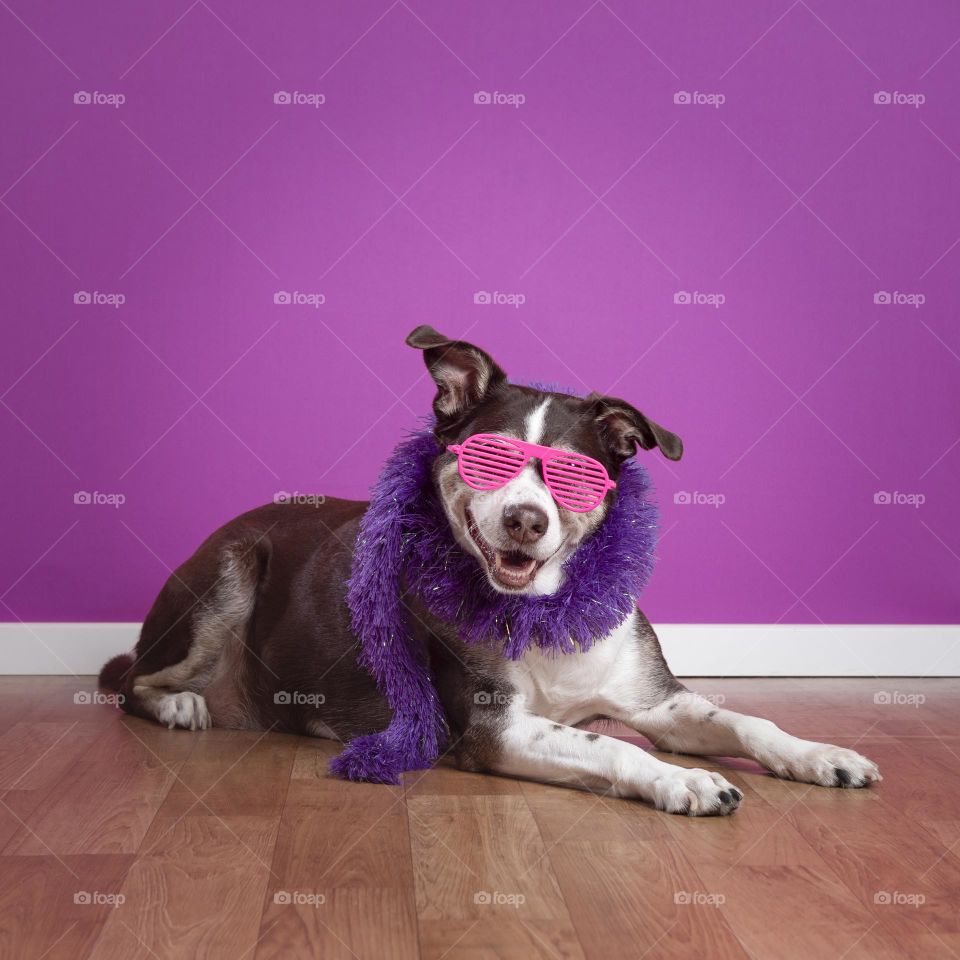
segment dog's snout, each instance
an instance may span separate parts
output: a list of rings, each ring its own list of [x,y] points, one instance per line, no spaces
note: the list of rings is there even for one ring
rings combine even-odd
[[[521,503],[506,507],[503,513],[503,524],[509,536],[519,544],[535,543],[546,533],[549,523],[548,516],[542,508],[530,503]]]

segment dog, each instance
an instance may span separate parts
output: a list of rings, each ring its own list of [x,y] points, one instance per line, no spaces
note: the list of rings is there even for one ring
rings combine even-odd
[[[392,712],[372,677],[360,664],[345,597],[364,502],[327,498],[321,503],[273,503],[243,514],[216,531],[170,576],[149,612],[134,652],[110,660],[99,675],[102,688],[122,693],[126,712],[172,727],[277,730],[342,741],[386,728]],[[455,623],[440,622],[414,599],[406,599],[416,642],[426,658],[446,716],[454,761],[460,769],[566,785],[644,801],[665,812],[695,816],[732,814],[744,798],[720,773],[671,765],[632,743],[580,728],[602,717],[619,721],[646,737],[659,751],[751,759],[782,778],[830,787],[861,788],[881,779],[875,764],[852,750],[793,737],[770,721],[726,710],[691,692],[672,675],[650,623],[638,609],[587,651],[550,657],[534,646],[515,662],[489,648],[461,643]],[[656,448],[670,461],[682,458],[682,440],[621,399],[593,394],[585,398],[514,384],[485,350],[420,325],[405,340],[422,354],[437,389],[433,409],[440,450],[431,473],[453,536],[479,566],[494,591],[517,594],[551,594],[562,583],[565,562],[603,522],[616,492],[610,491],[597,507],[581,513],[559,506],[532,460],[514,480],[494,490],[474,490],[458,474],[457,457],[445,448],[477,433],[493,433],[585,455],[601,462],[614,482],[625,459]]]

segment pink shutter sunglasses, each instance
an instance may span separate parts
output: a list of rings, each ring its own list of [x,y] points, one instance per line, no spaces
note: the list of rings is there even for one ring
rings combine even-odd
[[[459,474],[467,485],[476,490],[496,490],[518,476],[532,458],[539,459],[542,465],[544,482],[556,502],[570,511],[579,513],[591,511],[602,501],[608,490],[616,487],[602,464],[593,458],[571,452],[492,434],[473,434],[461,444],[448,445],[447,449],[458,456]]]

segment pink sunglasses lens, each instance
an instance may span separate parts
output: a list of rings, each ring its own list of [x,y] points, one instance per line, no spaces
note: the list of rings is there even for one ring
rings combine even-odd
[[[553,496],[561,505],[574,512],[586,512],[596,507],[603,498],[608,487],[608,477],[602,465],[592,460],[575,456],[566,456],[549,459],[544,467],[544,478]]]
[[[506,439],[493,437],[470,438],[462,447],[459,458],[461,476],[467,484],[475,489],[486,490],[499,488],[514,478],[522,468],[525,462],[525,455]]]

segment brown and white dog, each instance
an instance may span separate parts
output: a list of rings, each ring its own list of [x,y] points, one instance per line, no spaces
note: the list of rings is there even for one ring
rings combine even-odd
[[[100,685],[123,693],[126,711],[173,727],[275,729],[344,741],[386,727],[391,711],[370,675],[357,663],[358,641],[351,631],[344,587],[365,502],[328,499],[321,505],[271,504],[246,513],[217,530],[167,581],[146,619],[134,654],[114,658],[101,671]],[[651,625],[639,610],[587,652],[549,658],[534,649],[515,662],[458,640],[457,624],[438,621],[407,597],[410,617],[444,707],[458,767],[568,785],[646,801],[665,811],[695,815],[725,815],[737,810],[743,795],[719,773],[670,764],[625,741],[577,728],[600,717],[622,721],[664,751],[749,758],[781,777],[832,787],[863,787],[881,778],[875,764],[852,750],[795,738],[768,721],[722,709],[689,691],[670,673]],[[580,452],[601,461],[615,480],[625,458],[655,447],[673,461],[682,457],[682,441],[622,400],[594,395],[584,399],[509,383],[502,369],[481,349],[421,325],[406,340],[422,352],[437,389],[434,407],[437,435],[443,446],[479,432],[492,432]],[[439,454],[432,472],[455,539],[477,560],[495,590],[548,595],[562,582],[564,562],[604,520],[606,504],[582,515],[557,506],[532,462],[517,479],[495,491],[479,492],[461,482],[453,453]]]

